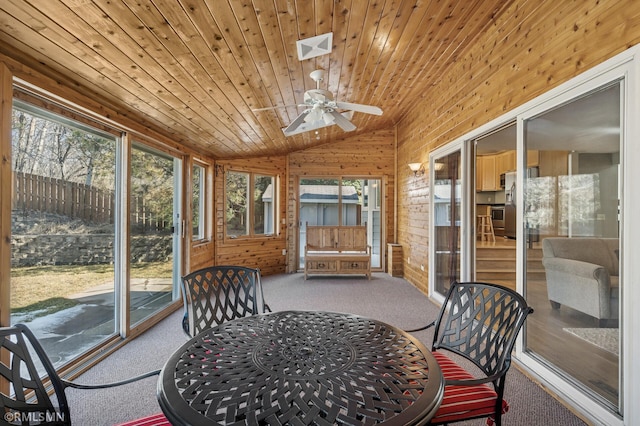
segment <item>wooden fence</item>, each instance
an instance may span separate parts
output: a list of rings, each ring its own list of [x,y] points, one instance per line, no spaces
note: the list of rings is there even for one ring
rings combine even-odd
[[[37,211],[61,215],[95,223],[114,223],[115,217],[115,195],[113,191],[102,190],[89,185],[20,172],[13,172],[13,188],[14,194],[12,202],[12,209],[17,210]],[[130,226],[138,229],[151,230],[149,229],[161,230],[169,226],[164,219],[153,214],[145,206],[144,197],[135,197],[131,202]]]

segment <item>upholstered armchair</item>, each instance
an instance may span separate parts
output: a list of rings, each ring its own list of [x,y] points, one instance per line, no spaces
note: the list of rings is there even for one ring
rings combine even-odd
[[[563,305],[594,317],[603,325],[608,319],[618,319],[619,291],[619,261],[618,257],[619,239],[615,238],[569,238],[553,237],[542,240],[543,257],[542,261],[546,272],[548,298],[553,308],[558,309]]]

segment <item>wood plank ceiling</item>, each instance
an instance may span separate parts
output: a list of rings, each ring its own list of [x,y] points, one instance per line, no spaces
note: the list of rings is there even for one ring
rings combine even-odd
[[[446,70],[480,33],[490,30],[493,21],[513,0],[207,0],[3,0],[0,4],[0,52],[52,77],[87,91],[108,105],[170,136],[176,141],[218,158],[231,158],[279,155],[350,136],[336,125],[286,138],[282,131],[304,108],[292,107],[263,111],[251,111],[258,108],[302,103],[304,91],[316,87],[308,74],[315,69],[325,69],[326,77],[320,86],[333,93],[337,100],[379,106],[385,113],[381,116],[355,113],[352,121],[358,128],[353,132],[367,132],[392,126],[419,100],[428,95],[430,87],[446,80]],[[295,41],[333,32],[333,48],[330,54],[302,61],[298,59]]]

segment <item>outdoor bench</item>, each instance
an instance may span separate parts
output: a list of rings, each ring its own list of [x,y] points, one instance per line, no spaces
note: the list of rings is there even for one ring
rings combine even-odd
[[[306,240],[304,262],[304,273],[305,281],[310,274],[332,274],[336,275],[347,274],[365,274],[369,280],[371,276],[371,248],[367,243],[367,233],[366,226],[306,226]]]

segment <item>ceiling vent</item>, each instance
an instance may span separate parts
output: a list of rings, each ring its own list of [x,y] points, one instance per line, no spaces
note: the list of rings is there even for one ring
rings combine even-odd
[[[332,47],[332,32],[302,40],[297,41],[297,48],[299,60],[304,60],[331,53]]]

